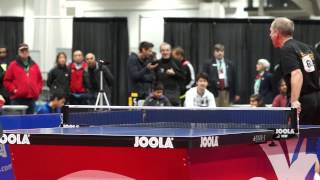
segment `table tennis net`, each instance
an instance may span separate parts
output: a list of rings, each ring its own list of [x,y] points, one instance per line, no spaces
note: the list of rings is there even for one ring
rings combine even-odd
[[[273,108],[257,108],[253,109],[245,108],[225,108],[205,109],[169,108],[134,108],[126,107],[114,109],[111,107],[79,106],[67,106],[63,108],[63,124],[86,126],[115,126],[138,127],[189,128],[253,128],[257,129],[296,128],[296,121],[293,115],[294,111],[288,108],[277,109]]]

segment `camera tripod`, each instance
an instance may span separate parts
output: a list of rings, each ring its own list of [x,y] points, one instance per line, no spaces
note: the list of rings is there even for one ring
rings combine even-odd
[[[98,63],[99,69],[100,81],[99,85],[100,84],[99,90],[96,100],[95,106],[99,106],[98,105],[102,106],[104,105],[104,101],[106,102],[106,106],[110,106],[106,93],[106,90],[104,90],[103,82],[104,76],[103,74],[102,63]],[[98,62],[102,61],[103,60],[99,60]]]

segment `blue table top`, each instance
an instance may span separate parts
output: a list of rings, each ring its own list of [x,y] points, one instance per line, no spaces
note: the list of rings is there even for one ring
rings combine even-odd
[[[52,134],[57,135],[81,135],[104,136],[148,136],[169,137],[167,136],[174,137],[184,137],[188,138],[206,136],[215,136],[237,134],[242,134],[255,133],[268,132],[272,130],[258,129],[206,129],[190,128],[192,129],[186,128],[161,128],[139,127],[81,127],[79,128],[50,128],[32,129],[10,130],[4,131],[4,133],[13,134],[37,134],[48,135]]]

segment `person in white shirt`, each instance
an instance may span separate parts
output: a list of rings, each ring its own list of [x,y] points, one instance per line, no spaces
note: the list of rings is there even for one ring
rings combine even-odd
[[[196,80],[196,87],[191,88],[186,92],[184,106],[187,107],[216,107],[215,99],[213,94],[208,90],[207,91],[208,81],[208,75],[205,73],[201,73],[197,75]]]

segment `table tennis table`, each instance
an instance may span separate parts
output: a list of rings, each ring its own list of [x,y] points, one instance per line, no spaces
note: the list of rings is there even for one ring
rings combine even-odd
[[[103,117],[107,117],[108,122],[98,126],[96,121],[93,126],[85,126],[77,128],[66,128],[62,127],[18,130],[5,130],[1,142],[10,144],[13,167],[16,179],[79,179],[83,178],[92,179],[99,177],[103,179],[203,179],[252,179],[260,177],[267,179],[286,179],[293,173],[278,171],[279,157],[291,157],[290,163],[296,167],[297,160],[303,166],[308,166],[310,171],[305,172],[300,169],[298,175],[305,177],[312,177],[312,166],[317,159],[318,138],[320,134],[320,126],[300,126],[300,135],[289,139],[274,140],[275,129],[241,128],[232,128],[190,127],[186,128],[149,126],[153,118],[163,118],[164,116],[158,117],[152,112],[148,114],[142,111],[131,111],[137,118],[124,113],[111,113],[103,114]],[[120,117],[127,117],[130,122],[134,121],[138,124],[115,125],[110,122]],[[307,153],[313,158],[306,159],[301,155]],[[141,121],[146,121],[147,125],[140,126]],[[186,110],[180,113],[192,114]],[[83,117],[93,116],[94,115],[90,113]],[[78,119],[82,124],[87,122]],[[77,115],[74,120],[82,117]],[[227,115],[233,114],[229,110]],[[292,157],[291,152],[297,154]],[[282,160],[287,164],[289,162]]]

